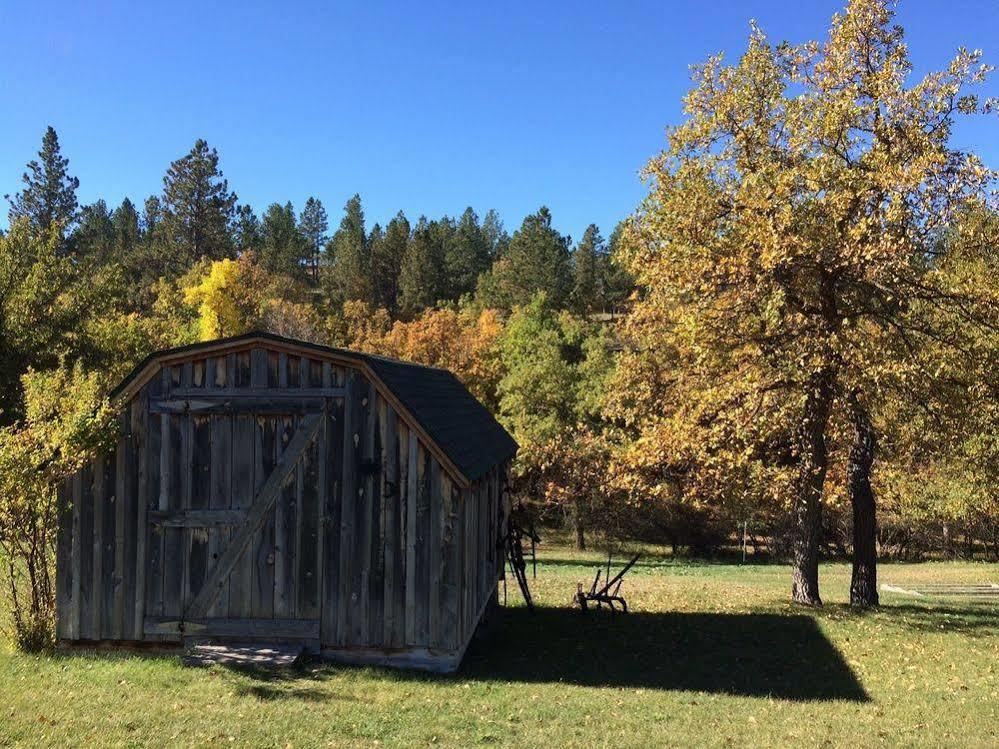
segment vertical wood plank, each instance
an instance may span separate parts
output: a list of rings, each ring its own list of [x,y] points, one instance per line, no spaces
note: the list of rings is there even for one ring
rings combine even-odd
[[[478,557],[477,540],[477,533],[479,510],[481,503],[481,494],[482,488],[480,484],[471,495],[473,501],[469,507],[468,544],[468,562],[469,596],[470,600],[467,636],[471,634],[475,626],[475,619],[478,609],[477,568]]]
[[[209,390],[216,388],[216,377],[217,357],[208,357],[205,361],[205,368],[204,387]]]
[[[316,555],[314,568],[316,576],[316,617],[321,618],[323,609],[323,596],[325,588],[325,573],[326,535],[325,531],[327,482],[328,474],[327,446],[329,426],[328,417],[329,402],[327,398],[323,411],[324,422],[316,437],[316,451],[315,458],[317,463],[316,496],[316,506],[314,517],[316,540]],[[322,625],[320,620],[320,638],[322,635]]]
[[[298,505],[302,484],[301,471],[300,467],[295,473],[295,478],[285,483],[275,504],[274,591],[274,617],[295,618],[296,595],[295,584],[295,572],[297,548],[297,528],[299,521]],[[295,421],[291,416],[281,418],[278,423],[279,430],[278,451],[281,455],[290,441],[295,430]]]
[[[344,434],[343,443],[341,509],[342,515],[340,553],[340,593],[338,623],[338,645],[345,646],[353,642],[355,625],[354,616],[359,595],[359,571],[355,562],[355,551],[358,527],[356,512],[359,488],[357,473],[359,461],[361,412],[358,392],[361,384],[359,375],[352,369],[346,377],[344,407]]]
[[[209,505],[212,509],[230,509],[233,473],[232,458],[232,442],[233,418],[229,415],[216,415],[211,417],[211,483]],[[227,528],[214,528],[209,531],[208,557],[205,575],[210,574],[229,541],[231,530]],[[229,580],[222,585],[219,595],[210,608],[208,613],[210,617],[226,617],[229,609]]]
[[[232,475],[232,485],[231,505],[233,509],[249,509],[255,494],[254,467],[256,463],[255,448],[256,419],[251,415],[238,415],[233,418]],[[230,575],[229,616],[233,618],[244,618],[250,616],[251,606],[251,592],[253,559],[248,546]]]
[[[208,509],[211,505],[212,491],[213,448],[212,443],[212,418],[208,416],[197,416],[192,418],[192,451],[190,508],[196,510]],[[197,596],[206,578],[208,572],[210,539],[208,529],[190,529],[188,585],[185,600],[190,602]]]
[[[113,576],[113,529],[114,509],[109,501],[112,495],[108,487],[109,467],[115,461],[113,452],[110,456],[100,455],[95,464],[93,488],[94,523],[93,603],[92,610],[93,617],[92,630],[95,639],[100,639],[105,633],[104,621],[108,619],[111,607],[108,603],[109,592],[114,581],[107,579],[109,571]],[[107,525],[109,516],[111,520],[110,533]],[[107,548],[110,542],[111,548]]]
[[[418,439],[413,431],[407,429],[407,481],[407,519],[406,536],[407,540],[406,573],[406,645],[411,646],[417,645],[417,554],[418,534],[417,511],[417,490],[419,481],[417,465],[418,461]]]
[[[187,417],[171,414],[163,417],[164,430],[162,451],[166,455],[163,467],[164,491],[161,495],[161,506],[165,497],[166,506],[162,509],[175,510],[184,509],[185,468],[184,463],[184,422]],[[164,547],[162,568],[163,588],[163,615],[180,617],[182,613],[182,604],[185,563],[183,528],[163,528]]]
[[[384,611],[384,496],[381,490],[382,472],[382,438],[381,434],[382,408],[376,389],[369,386],[368,423],[366,429],[366,442],[365,459],[369,467],[365,484],[365,491],[369,501],[370,523],[368,601],[368,628],[367,641],[372,647],[383,643]]]
[[[147,412],[148,388],[144,386],[129,406],[129,424],[130,432],[129,453],[126,463],[127,478],[123,498],[127,502],[124,523],[125,546],[123,555],[125,567],[123,571],[125,578],[123,600],[123,637],[128,640],[140,640],[142,636],[142,625],[136,614],[144,597],[144,584],[142,571],[144,567],[145,529],[139,522],[143,516],[146,498],[144,493],[147,480],[146,445],[147,441],[145,416]]]
[[[352,610],[351,615],[352,630],[350,644],[364,646],[368,644],[368,619],[369,587],[372,540],[370,479],[361,472],[362,461],[367,453],[368,437],[371,426],[370,383],[358,374],[354,397],[358,402],[357,420],[353,438],[355,445],[353,457],[355,465],[354,472],[356,486],[354,515],[356,534],[354,542]]]
[[[300,492],[299,515],[296,525],[298,530],[298,546],[296,583],[298,617],[302,619],[316,619],[319,615],[319,557],[319,447],[320,439],[318,435],[306,450],[300,462]]]
[[[277,388],[279,385],[279,353],[275,351],[266,351],[266,364],[267,368],[266,381],[267,388]]]
[[[146,554],[145,565],[139,573],[143,575],[145,588],[145,612],[150,616],[161,616],[163,611],[163,591],[162,568],[164,545],[164,537],[160,527],[146,521],[143,528],[146,539]],[[162,450],[164,427],[167,417],[147,412],[148,428],[147,460],[148,484],[144,498],[146,519],[150,510],[165,509],[162,486],[164,482]]]
[[[342,398],[335,398],[330,401],[327,418],[326,472],[325,489],[322,498],[325,507],[323,528],[325,538],[323,555],[324,569],[321,627],[321,642],[323,646],[339,644],[341,593],[340,581],[341,559],[341,501],[343,480],[344,430],[344,403]]]
[[[428,621],[429,641],[432,647],[442,647],[441,620],[441,591],[443,548],[442,538],[443,524],[441,494],[441,472],[439,462],[432,456],[428,462],[430,467],[429,496],[430,521],[428,551],[428,586],[429,592]]]
[[[116,640],[123,639],[125,628],[125,588],[129,569],[133,565],[125,565],[125,538],[134,539],[130,526],[126,529],[127,507],[131,500],[128,489],[128,474],[135,464],[131,451],[132,444],[130,406],[126,405],[120,411],[118,417],[120,428],[120,434],[115,459],[114,480],[114,568],[111,613],[111,637]]]
[[[235,372],[235,387],[249,387],[251,384],[251,355],[250,351],[243,351],[235,354],[234,356]]]
[[[84,499],[83,482],[84,469],[80,468],[72,477],[72,492],[73,515],[71,559],[72,563],[73,577],[71,583],[72,596],[69,623],[71,639],[82,639],[81,628],[81,596],[82,580],[84,573],[82,560],[84,543],[82,535],[83,529],[81,525]]]
[[[442,477],[441,498],[443,523],[442,536],[443,553],[442,588],[442,619],[441,646],[450,649],[456,649],[460,644],[458,640],[459,625],[459,609],[458,600],[460,579],[458,573],[459,548],[456,537],[456,504],[458,491],[447,475]]]
[[[215,358],[215,374],[214,383],[216,388],[224,388],[230,385],[230,378],[233,367],[230,361],[234,362],[234,355],[220,356]]]
[[[251,616],[255,618],[272,618],[274,613],[274,513],[272,509],[256,534],[251,545],[253,557]],[[264,484],[274,468],[276,452],[276,417],[258,417],[256,421],[255,439],[256,443],[255,454],[254,495]]]
[[[462,641],[466,639],[471,635],[469,624],[472,617],[472,575],[471,571],[473,563],[471,547],[472,512],[475,502],[475,486],[463,491],[461,513],[462,519]]]
[[[398,647],[402,644],[397,639],[397,619],[398,613],[396,592],[404,585],[404,580],[398,576],[399,526],[398,516],[399,502],[398,448],[398,428],[396,412],[380,398],[382,413],[380,423],[382,447],[381,494],[383,498],[384,538],[383,545],[384,563],[383,622],[382,643],[387,647]]]
[[[100,510],[103,504],[101,486],[103,475],[103,456],[97,456],[87,467],[84,484],[84,500],[86,512],[83,518],[83,525],[81,532],[85,545],[85,554],[81,561],[82,584],[81,613],[81,638],[89,640],[99,639],[100,635],[99,621],[101,594],[100,580],[101,568],[101,541],[102,517]]]
[[[396,416],[396,461],[397,469],[396,492],[398,500],[397,519],[398,527],[396,553],[397,566],[396,570],[395,611],[396,626],[393,641],[395,647],[403,647],[406,643],[406,629],[410,614],[407,607],[408,571],[407,561],[408,547],[407,541],[408,505],[408,428]]]
[[[268,367],[268,353],[266,349],[257,347],[252,349],[250,356],[250,387],[257,388],[263,388],[267,387]]]
[[[280,352],[278,360],[278,387],[283,389],[288,387],[288,355],[284,352]]]
[[[416,644],[424,648],[430,644],[429,617],[430,547],[431,535],[430,500],[429,491],[431,455],[417,440],[418,446],[416,501],[416,605],[414,613],[416,620]]]
[[[321,388],[324,384],[323,372],[324,364],[321,360],[313,359],[309,359],[309,367],[308,386],[312,388]]]

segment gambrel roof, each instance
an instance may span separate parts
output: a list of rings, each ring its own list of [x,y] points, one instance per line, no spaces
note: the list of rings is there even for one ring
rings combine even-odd
[[[213,356],[258,346],[300,355],[333,360],[362,370],[386,397],[397,402],[401,414],[418,432],[422,432],[429,447],[454,469],[456,479],[466,486],[484,475],[494,466],[514,456],[518,445],[493,416],[450,371],[369,354],[306,342],[262,332],[251,332],[244,335],[157,351],[146,357],[110,394],[113,400],[128,400],[164,366],[201,354]]]

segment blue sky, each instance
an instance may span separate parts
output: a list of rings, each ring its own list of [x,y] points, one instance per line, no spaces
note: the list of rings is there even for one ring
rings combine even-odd
[[[689,85],[688,66],[719,50],[735,56],[744,49],[749,19],[754,17],[774,40],[821,38],[842,1],[776,0],[693,2],[373,3],[183,3],[22,2],[0,1],[0,195],[17,190],[25,162],[36,154],[46,125],[54,125],[80,184],[81,204],[103,196],[113,207],[126,195],[138,203],[159,189],[166,166],[202,137],[219,150],[225,175],[241,200],[261,211],[269,202],[291,200],[298,209],[311,194],[323,200],[335,225],[347,198],[360,192],[370,224],[403,209],[412,218],[497,208],[510,231],[541,204],[549,204],[558,228],[577,239],[592,221],[606,233],[636,206],[644,192],[637,172],[663,144],[663,127],[681,120],[680,100]],[[999,2],[992,0],[902,0],[899,13],[918,71],[943,66],[958,45],[983,48],[989,61],[999,64]],[[992,166],[999,166],[999,118],[964,123],[956,133],[957,144],[976,149]],[[994,78],[986,93],[999,96],[999,78]]]

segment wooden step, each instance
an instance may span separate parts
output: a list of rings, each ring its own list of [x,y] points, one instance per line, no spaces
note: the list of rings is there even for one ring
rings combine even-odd
[[[300,645],[248,643],[227,643],[225,644],[205,644],[194,646],[186,652],[183,658],[184,664],[190,666],[207,666],[212,664],[249,666],[271,668],[287,667],[293,665],[301,655],[304,648]]]

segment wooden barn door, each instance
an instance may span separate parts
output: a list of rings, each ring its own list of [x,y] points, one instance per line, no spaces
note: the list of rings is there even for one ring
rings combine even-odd
[[[319,640],[322,580],[322,522],[326,480],[327,405],[323,399],[243,397],[224,400],[164,400],[150,406],[160,414],[160,509],[150,513],[151,539],[161,547],[147,581],[160,595],[161,608],[146,619],[145,634],[163,637],[257,637]]]

